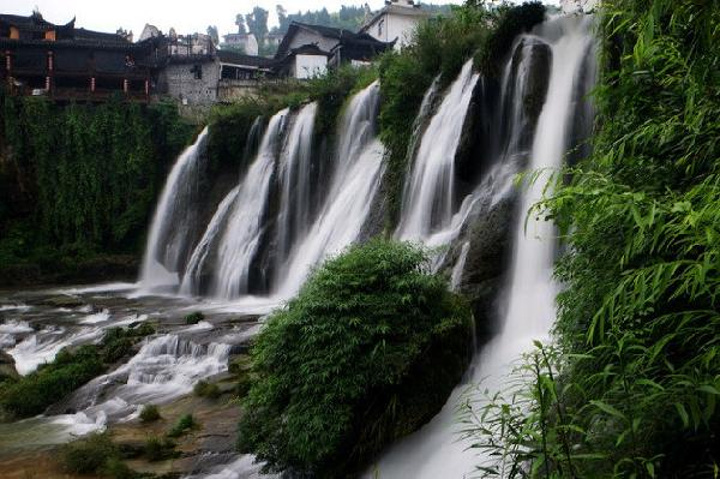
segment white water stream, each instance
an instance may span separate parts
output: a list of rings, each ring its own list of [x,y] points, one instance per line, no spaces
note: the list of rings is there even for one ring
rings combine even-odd
[[[591,19],[557,19],[563,31],[559,37],[549,39],[553,57],[548,94],[538,123],[532,150],[530,171],[545,171],[537,180],[523,191],[521,206],[515,225],[516,234],[507,305],[500,333],[475,357],[473,382],[482,384],[492,392],[502,388],[513,361],[518,360],[523,352],[531,349],[533,339],[546,339],[555,315],[554,300],[557,288],[552,279],[552,267],[555,247],[554,226],[549,222],[530,218],[525,229],[525,215],[531,206],[540,199],[549,173],[556,171],[561,165],[566,151],[575,94],[583,65],[593,40],[590,30]],[[368,472],[367,477],[402,479],[469,478],[476,467],[490,458],[475,455],[469,448],[472,442],[460,440],[459,431],[461,427],[455,415],[467,386],[462,385],[454,391],[445,407],[430,423],[395,446]]]
[[[141,272],[140,287],[147,292],[159,287],[179,284],[179,279],[181,254],[191,233],[190,229],[196,226],[189,218],[189,210],[193,201],[198,173],[198,163],[206,143],[209,129],[205,128],[198,137],[193,145],[189,146],[180,156],[170,172],[156,209],[149,234]]]

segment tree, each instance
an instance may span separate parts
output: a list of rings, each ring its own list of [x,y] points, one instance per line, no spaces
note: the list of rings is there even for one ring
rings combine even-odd
[[[237,14],[236,17],[235,24],[237,25],[239,34],[244,34],[248,31],[246,30],[245,17],[241,14]]]
[[[255,7],[251,13],[245,16],[248,31],[256,36],[259,42],[260,41],[265,38],[268,32],[268,27],[267,25],[269,12],[261,7]]]
[[[209,27],[208,25],[206,32],[211,38],[215,46],[219,44],[219,35],[217,26],[210,25]]]
[[[278,18],[279,28],[282,31],[287,31],[289,24],[289,20],[286,9],[282,5],[278,4],[276,7],[276,13]]]

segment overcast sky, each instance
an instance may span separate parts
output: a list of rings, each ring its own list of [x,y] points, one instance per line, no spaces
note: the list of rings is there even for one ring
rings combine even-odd
[[[206,0],[192,2],[186,1],[145,0],[2,0],[1,13],[29,15],[37,5],[46,20],[58,24],[66,23],[76,16],[76,26],[99,31],[114,32],[120,27],[133,31],[137,38],[146,23],[153,24],[167,34],[170,27],[174,27],[179,35],[199,31],[204,33],[208,25],[217,25],[221,35],[236,31],[234,21],[236,13],[249,13],[256,4],[271,12],[270,21],[271,26],[276,23],[275,4],[282,4],[289,13],[326,8],[331,12],[339,10],[341,5],[362,5],[366,2],[362,0]],[[376,10],[384,6],[384,0],[366,0],[371,9]],[[435,0],[422,3],[450,3],[461,4],[462,0]],[[556,3],[556,0],[546,0],[546,3]]]

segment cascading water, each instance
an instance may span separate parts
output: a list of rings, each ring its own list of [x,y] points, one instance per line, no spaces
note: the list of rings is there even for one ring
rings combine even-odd
[[[286,145],[282,153],[279,168],[279,176],[282,190],[280,211],[278,215],[278,261],[282,263],[286,259],[294,242],[304,235],[312,218],[311,190],[315,184],[311,176],[312,171],[311,154],[314,126],[317,110],[317,103],[313,102],[304,106],[297,115],[288,136]]]
[[[190,258],[181,284],[180,293],[186,295],[191,295],[198,292],[201,281],[201,276],[203,273],[203,267],[206,263],[214,241],[218,236],[222,227],[226,224],[228,216],[233,208],[237,199],[240,187],[236,185],[221,202],[204,233],[200,241],[196,246]]]
[[[192,229],[197,227],[193,212],[197,197],[197,183],[201,166],[200,161],[203,155],[208,135],[207,126],[198,137],[196,141],[181,154],[170,172],[156,209],[151,226],[145,252],[141,274],[140,285],[143,290],[147,291],[164,286],[176,286],[179,282],[179,276],[184,256],[192,245],[188,244]]]
[[[247,291],[248,285],[247,281],[251,264],[258,247],[263,227],[263,219],[269,199],[269,192],[275,164],[277,142],[288,112],[286,108],[272,117],[262,141],[258,154],[238,188],[237,195],[220,241],[217,257],[212,270],[213,277],[212,291],[214,296],[221,298],[233,298]],[[218,208],[218,213],[223,214],[222,209]]]
[[[460,74],[451,87],[421,138],[420,144],[403,197],[402,217],[395,236],[404,240],[428,240],[432,234],[450,227],[454,216],[455,176],[454,172],[455,154],[462,135],[466,114],[479,76],[473,72],[471,60],[464,65]]]
[[[216,343],[202,344],[172,333],[149,340],[131,360],[114,371],[94,379],[74,393],[64,401],[68,408],[81,412],[50,417],[51,423],[62,427],[66,434],[75,434],[79,431],[84,434],[93,430],[102,429],[110,422],[122,422],[137,417],[141,406],[145,404],[163,404],[190,393],[197,381],[227,370],[228,359],[231,348],[230,344]]]
[[[575,107],[573,103],[578,89],[587,95],[592,81],[583,84],[579,81],[585,61],[593,55],[593,39],[590,32],[591,18],[576,17],[553,20],[538,31],[539,38],[531,37],[532,42],[540,40],[549,44],[552,52],[552,65],[547,96],[539,118],[532,148],[530,170],[546,172],[524,191],[515,226],[514,252],[507,296],[507,304],[499,334],[473,360],[473,382],[480,382],[491,391],[501,389],[512,362],[531,347],[533,339],[545,339],[555,316],[554,303],[556,288],[552,280],[552,268],[555,245],[553,223],[530,218],[525,230],[525,215],[531,206],[540,199],[549,172],[556,171],[561,165],[568,147],[571,119]],[[445,407],[429,424],[392,448],[368,476],[384,478],[456,478],[469,477],[477,467],[491,458],[476,456],[466,449],[472,444],[467,440],[459,440],[458,428],[454,413],[463,397],[464,386],[454,391]],[[547,34],[548,28],[556,33],[560,27],[561,35]]]
[[[373,200],[379,189],[384,149],[375,137],[375,120],[379,98],[379,85],[376,81],[353,98],[344,116],[339,131],[340,137],[337,159],[329,193],[322,209],[303,241],[294,250],[284,270],[284,281],[278,286],[276,293],[281,298],[289,298],[299,290],[311,267],[317,264],[329,255],[337,253],[357,239],[367,220]]]

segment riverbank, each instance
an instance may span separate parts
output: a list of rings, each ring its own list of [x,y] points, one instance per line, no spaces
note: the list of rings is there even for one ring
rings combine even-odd
[[[115,254],[111,255],[95,255],[79,259],[66,258],[56,261],[34,262],[20,262],[0,265],[0,288],[33,287],[60,285],[94,284],[106,282],[131,282],[136,280],[141,259],[138,255],[122,254]]]

